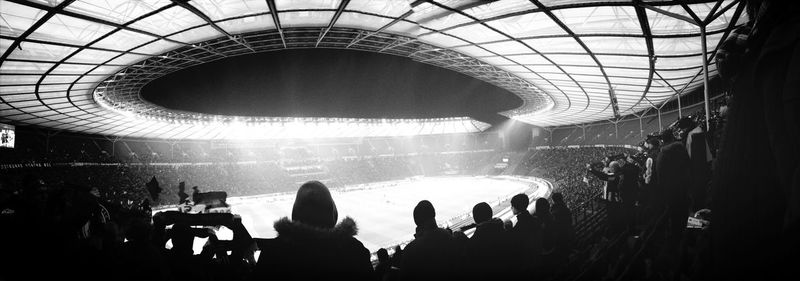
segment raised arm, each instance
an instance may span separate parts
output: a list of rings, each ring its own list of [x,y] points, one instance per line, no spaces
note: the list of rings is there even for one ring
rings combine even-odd
[[[586,166],[588,172],[594,175],[600,179],[604,181],[608,181],[613,180],[614,176],[615,175],[611,175],[592,169],[590,164],[587,164]]]

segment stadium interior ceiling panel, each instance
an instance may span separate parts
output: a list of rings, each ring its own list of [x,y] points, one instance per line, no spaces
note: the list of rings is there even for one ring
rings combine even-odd
[[[636,113],[666,102],[680,92],[703,86],[701,35],[706,38],[709,75],[716,75],[713,53],[732,30],[746,21],[742,1],[586,1],[574,0],[434,1],[246,0],[122,0],[106,1],[84,0],[0,0],[0,120],[14,124],[123,137],[202,139],[221,139],[237,135],[234,127],[260,124],[245,131],[296,137],[306,133],[295,128],[306,126],[331,138],[345,131],[371,136],[481,131],[489,125],[464,117],[435,120],[368,120],[333,118],[315,119],[269,117],[250,119],[175,111],[141,100],[138,92],[147,82],[177,70],[231,56],[294,48],[336,48],[368,51],[407,57],[425,63],[457,71],[507,89],[524,100],[522,106],[500,114],[542,127],[584,123],[614,118],[608,91],[614,89],[621,115]],[[337,124],[346,129],[318,130],[319,124]]]

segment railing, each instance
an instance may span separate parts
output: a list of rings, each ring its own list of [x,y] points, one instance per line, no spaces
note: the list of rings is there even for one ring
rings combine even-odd
[[[626,280],[627,275],[631,272],[631,267],[641,258],[644,253],[653,244],[654,236],[659,232],[659,227],[666,223],[667,212],[665,211],[654,221],[656,222],[648,227],[644,234],[645,238],[638,246],[637,249],[633,255],[627,262],[625,267],[617,277],[615,280],[618,281]]]
[[[602,207],[599,199],[602,198],[602,191],[597,194],[579,205],[572,210],[572,217],[573,225],[580,225],[586,218],[590,217],[600,211],[601,207]]]

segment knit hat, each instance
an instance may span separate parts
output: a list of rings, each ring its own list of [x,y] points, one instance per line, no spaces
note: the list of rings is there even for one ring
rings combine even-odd
[[[435,225],[435,210],[431,202],[423,200],[418,203],[414,209],[413,214],[414,221],[417,226],[421,226],[430,221],[433,220]]]
[[[480,202],[474,206],[472,212],[475,223],[478,224],[491,219],[492,217],[492,208],[485,202]]]
[[[298,189],[292,212],[292,220],[320,228],[330,228],[334,227],[338,219],[338,212],[334,201],[327,187],[322,183],[318,181],[310,181],[305,183]]]

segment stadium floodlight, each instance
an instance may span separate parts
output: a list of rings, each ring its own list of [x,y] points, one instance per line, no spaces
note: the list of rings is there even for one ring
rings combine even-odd
[[[175,124],[172,126],[194,126],[198,133],[184,138],[195,139],[205,138],[239,140],[284,139],[338,138],[347,137],[388,137],[454,133],[469,133],[482,131],[491,126],[468,117],[449,117],[422,119],[398,119],[380,118],[376,119],[360,118],[276,117],[227,116],[170,110],[162,107],[140,108],[125,102],[116,102],[113,98],[103,94],[103,88],[97,87],[93,94],[95,100],[104,109],[115,112],[124,118],[123,122],[143,124],[152,122],[158,124]],[[464,123],[463,127],[457,124]]]

